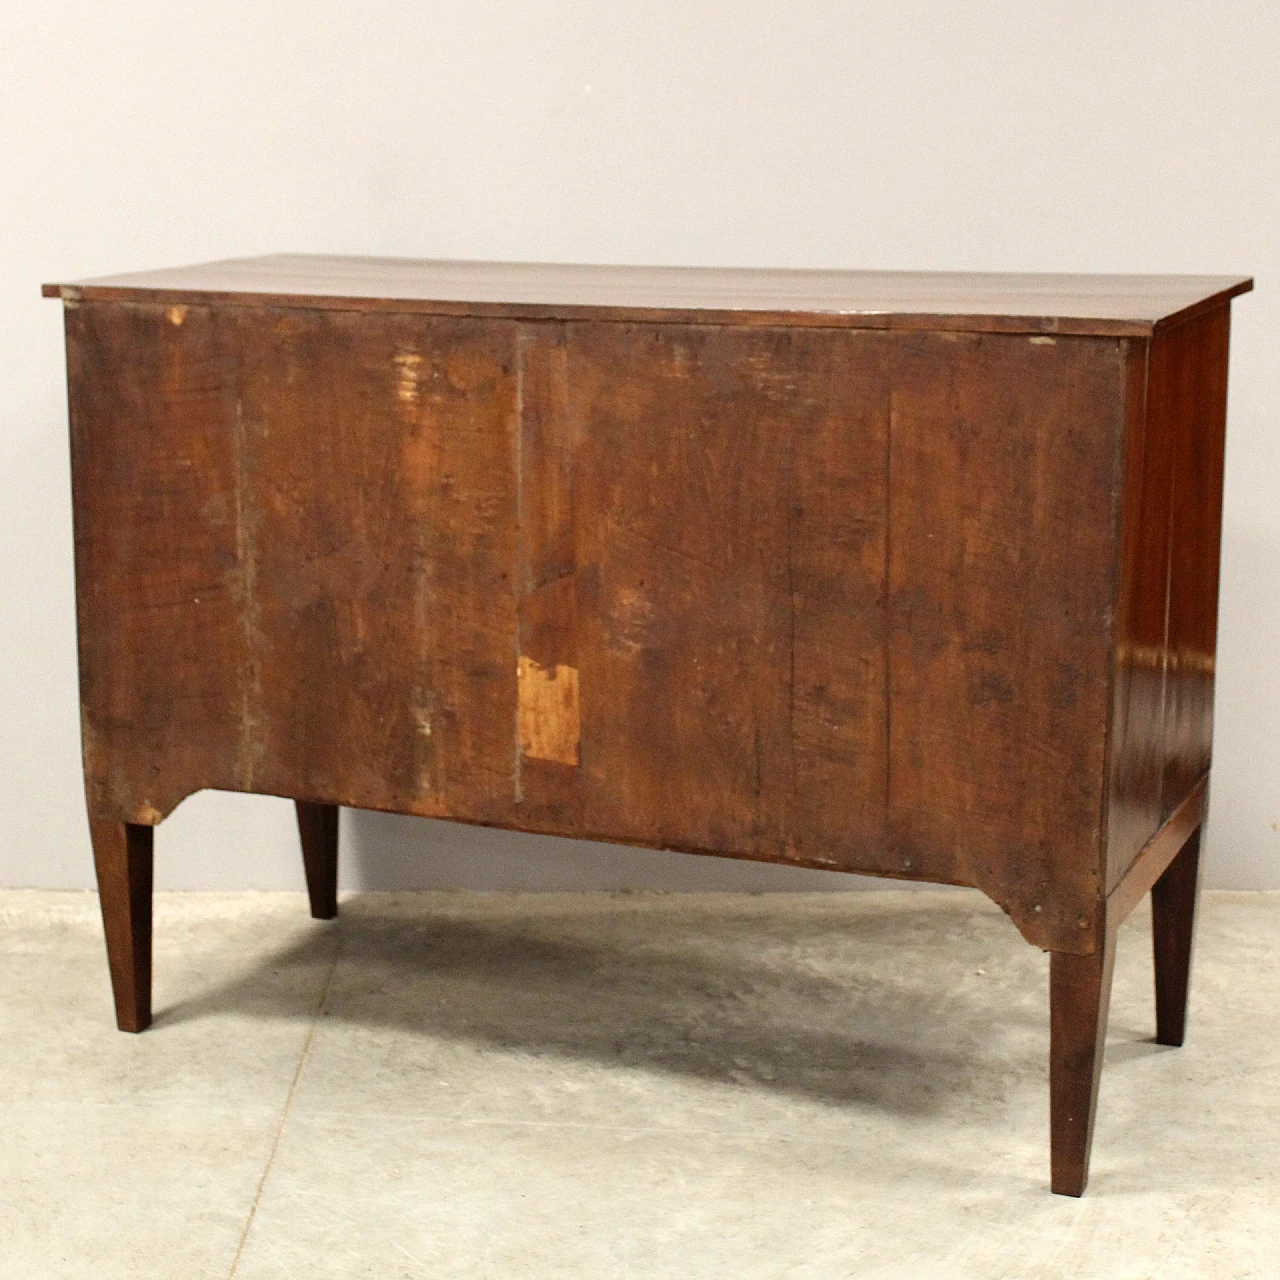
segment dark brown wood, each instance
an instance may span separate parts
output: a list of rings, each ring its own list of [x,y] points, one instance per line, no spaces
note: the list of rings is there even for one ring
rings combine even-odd
[[[1195,913],[1199,889],[1201,827],[1197,827],[1152,888],[1152,921],[1155,974],[1157,1042],[1179,1047],[1184,1041]]]
[[[749,324],[1138,336],[1223,304],[1253,286],[1250,278],[1232,276],[1068,275],[1000,273],[891,272],[464,262],[302,255],[270,255],[43,286],[45,294],[75,301],[134,301],[164,305],[273,306],[474,316],[497,319]]]
[[[516,409],[515,326],[462,319],[277,309],[241,310],[216,315],[223,348],[234,361],[234,414],[223,426],[237,438],[239,581],[252,583],[252,608],[243,615],[244,666],[234,695],[247,712],[238,752],[251,789],[393,810],[500,822],[514,802]]]
[[[133,1033],[144,1031],[151,1020],[153,828],[90,814],[90,829],[118,1028]]]
[[[1209,770],[1211,751],[1230,309],[1223,306],[1161,331],[1149,342],[1132,344],[1129,358],[1127,451],[1122,534],[1108,802],[1107,889],[1112,891],[1159,824],[1183,802]]]
[[[1150,414],[1159,416],[1173,438],[1170,495],[1169,584],[1161,800],[1161,817],[1167,816],[1210,769],[1215,675],[1230,313],[1224,306],[1159,335],[1151,343]]]
[[[1126,375],[1125,479],[1120,516],[1119,576],[1116,606],[1116,633],[1112,660],[1113,680],[1107,808],[1107,852],[1106,889],[1112,890],[1160,823],[1160,785],[1163,762],[1163,721],[1168,582],[1169,494],[1172,443],[1167,432],[1148,428],[1148,372],[1150,343],[1142,341],[1129,346]]]
[[[1206,810],[1207,783],[1202,778],[1141,851],[1100,909],[1098,933],[1104,947],[1085,957],[1057,951],[1051,954],[1050,1000],[1051,1012],[1051,1158],[1053,1191],[1066,1195],[1081,1196],[1087,1180],[1118,928],[1147,893],[1152,892],[1158,1042],[1168,1044],[1182,1044],[1194,914],[1198,889],[1199,841]]]
[[[722,849],[749,856],[835,867],[863,861],[883,840],[886,798],[886,717],[883,613],[889,340],[881,333],[610,325],[575,328],[569,346],[570,420],[581,438],[574,458],[575,606],[582,709],[582,763],[577,781],[586,825],[595,832],[626,831],[643,843],[682,849]]]
[[[333,919],[337,914],[339,831],[339,806],[298,801],[295,805],[311,914],[315,919]]]
[[[1029,940],[1048,950],[1094,951],[1111,640],[1100,623],[1114,598],[1114,506],[1121,486],[1126,343],[1112,340],[969,334],[910,334],[896,340],[893,370],[889,561],[890,837],[879,869],[981,887],[1005,908]]]
[[[1160,878],[1205,819],[1207,794],[1207,779],[1203,779],[1165,821],[1130,866],[1121,882],[1111,893],[1108,900],[1110,913],[1118,923],[1123,923]]]
[[[1174,856],[1201,823],[1210,752],[1229,299],[1249,282],[1224,278],[964,277],[850,273],[739,273],[271,258],[65,286],[86,794],[110,879],[122,831],[151,828],[192,792],[213,787],[295,798],[315,915],[334,910],[338,804],[576,837],[979,887],[1001,904],[1024,936],[1053,953],[1055,1186],[1083,1186],[1115,928],[1165,873],[1164,1008],[1176,1006],[1186,896]],[[143,947],[111,945],[118,990],[143,991]],[[109,936],[136,938],[132,922],[118,888],[103,891]]]
[[[1056,952],[1050,956],[1050,1069],[1051,1187],[1055,1193],[1077,1197],[1082,1195],[1087,1184],[1101,1070],[1105,1044],[1116,943],[1116,923],[1112,917],[1101,930],[1100,946],[1093,954],[1085,956]]]
[[[1126,345],[1118,340],[709,326],[525,325],[425,316],[82,303],[69,312],[72,339],[94,371],[72,394],[80,480],[85,598],[114,581],[115,591],[82,628],[87,755],[93,785],[130,821],[155,821],[194,789],[223,787],[645,845],[979,886],[1001,903],[1032,942],[1061,951],[1093,949],[1110,649],[1102,618],[1115,591],[1111,532],[1121,473]],[[169,538],[166,505],[94,499],[98,484],[182,497],[199,519],[189,539]],[[160,687],[139,652],[182,658]],[[206,414],[209,425],[190,449],[181,433]],[[207,470],[208,493],[186,491]]]
[[[171,315],[163,308],[71,306],[66,311],[82,738],[89,811],[148,826],[159,822],[183,797],[204,786],[252,790],[252,702],[243,691],[252,677],[243,637],[252,629],[256,608],[254,586],[244,554],[243,487],[237,474],[235,366],[220,341],[214,313],[194,309]]]

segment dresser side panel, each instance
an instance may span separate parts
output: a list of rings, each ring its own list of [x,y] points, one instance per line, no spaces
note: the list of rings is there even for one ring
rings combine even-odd
[[[1122,625],[1117,645],[1117,694],[1109,808],[1108,889],[1114,888],[1161,824],[1185,800],[1208,770],[1211,756],[1230,312],[1227,304],[1157,333],[1148,346],[1141,411],[1131,417],[1131,429],[1140,432],[1142,446],[1130,449],[1130,463],[1141,491],[1141,501],[1126,511],[1126,563],[1120,604]]]
[[[1164,756],[1161,793],[1161,820],[1167,818],[1189,794],[1210,766],[1212,746],[1230,321],[1230,306],[1224,306],[1157,334],[1152,345],[1150,412],[1172,436],[1171,515],[1166,694],[1164,706]]]
[[[1102,823],[1125,405],[1124,351],[1117,340],[934,333],[898,336],[894,354],[890,507],[890,835],[883,870],[976,885],[1005,907],[1028,938],[1050,949],[1089,952],[1096,946],[1103,873]]]

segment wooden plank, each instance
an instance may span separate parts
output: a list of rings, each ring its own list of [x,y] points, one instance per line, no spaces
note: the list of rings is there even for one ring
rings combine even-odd
[[[583,730],[580,699],[576,577],[579,560],[573,482],[581,427],[570,405],[567,339],[563,324],[536,324],[519,328],[517,360],[517,440],[519,475],[517,511],[517,613],[514,652],[518,667],[517,754],[513,818],[523,826],[577,831],[582,823],[578,778]]]
[[[632,323],[811,325],[854,327],[1141,335],[1252,288],[1248,278],[1227,276],[1119,276],[1043,274],[894,272],[453,262],[304,255],[272,255],[44,286],[46,294],[71,298],[236,305],[406,311],[516,319],[608,320]]]
[[[807,864],[848,868],[865,865],[886,839],[889,766],[887,585],[890,373],[894,338],[865,335],[814,347],[809,408],[791,424],[790,505],[785,567],[791,596],[790,681],[791,789],[788,855]],[[773,411],[786,415],[785,403]]]
[[[1102,870],[1102,780],[1109,713],[1111,622],[1123,457],[1126,353],[1117,341],[920,333],[898,337],[894,355],[889,538],[890,632],[889,841],[877,866],[886,873],[979,886],[1004,907],[1029,939],[1047,949],[1088,953],[1095,949]]]
[[[510,325],[438,318],[270,309],[227,314],[239,355],[235,431],[240,447],[242,555],[253,592],[243,617],[250,651],[253,751],[241,788],[324,802],[487,820],[505,813],[515,787],[515,582],[516,421],[515,332]]]
[[[883,578],[887,396],[885,338],[878,334],[595,325],[570,327],[571,409],[581,435],[575,470],[577,614],[582,724],[581,788],[585,833],[663,846],[845,865],[882,834],[884,797]]]
[[[1207,778],[1201,778],[1168,817],[1127,870],[1119,884],[1109,895],[1107,909],[1117,925],[1127,918],[1160,878],[1195,830],[1203,824],[1207,807]]]

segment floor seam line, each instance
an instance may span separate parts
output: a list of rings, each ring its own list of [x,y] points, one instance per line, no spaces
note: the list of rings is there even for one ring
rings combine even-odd
[[[311,1052],[341,956],[342,936],[339,932],[333,958],[314,1013],[301,1053],[288,1089],[280,1117],[251,1205],[228,1275],[228,1280],[234,1280],[240,1265],[250,1232],[258,1210],[267,1179],[274,1162],[302,1072]]]

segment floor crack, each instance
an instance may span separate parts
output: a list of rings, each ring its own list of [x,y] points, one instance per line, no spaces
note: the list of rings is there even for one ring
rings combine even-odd
[[[342,935],[339,931],[333,958],[314,1012],[305,1042],[291,1081],[267,1159],[257,1185],[251,1207],[241,1234],[228,1276],[228,1280],[235,1279],[256,1216],[267,1179],[272,1169],[301,1075],[313,1046],[320,1021],[323,1016],[342,951]]]

